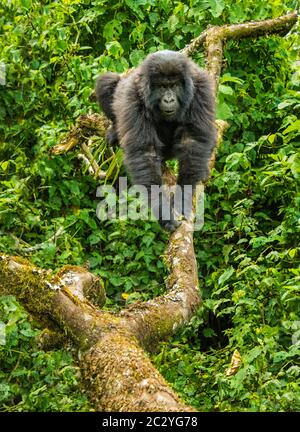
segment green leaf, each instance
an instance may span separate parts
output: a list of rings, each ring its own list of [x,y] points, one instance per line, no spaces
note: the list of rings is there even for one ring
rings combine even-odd
[[[137,16],[141,19],[144,19],[144,14],[141,8],[138,7],[140,3],[141,4],[145,4],[148,3],[144,0],[125,0],[126,5],[135,12]]]
[[[175,31],[177,28],[179,21],[178,17],[175,15],[171,15],[169,19],[167,23],[170,33],[176,32]]]
[[[106,23],[103,30],[103,35],[107,41],[112,41],[112,39],[118,38],[122,33],[122,27],[121,23],[117,20],[114,19]]]
[[[237,77],[231,75],[227,73],[226,73],[222,75],[220,79],[220,83],[222,84],[226,82],[231,82],[236,83],[242,85],[244,82],[245,81]]]
[[[253,361],[254,360],[261,355],[262,351],[262,348],[258,346],[256,346],[248,352],[246,356],[244,357],[245,359],[248,363],[252,363]]]
[[[229,95],[233,95],[234,92],[232,88],[228,86],[221,84],[220,84],[218,88],[218,92],[224,94]]]
[[[293,122],[283,131],[283,134],[287,134],[291,132],[296,131],[300,134],[300,120],[297,120]]]
[[[210,9],[213,17],[219,17],[222,13],[224,9],[225,5],[223,0],[207,0],[210,5]]]
[[[124,51],[124,50],[120,43],[116,41],[113,41],[109,42],[105,45],[108,52],[108,55],[112,56],[116,58],[120,58]]]
[[[0,165],[2,170],[5,171],[8,169],[10,162],[11,161],[4,161],[3,163],[2,161]]]
[[[136,67],[144,60],[145,56],[145,52],[142,50],[135,49],[137,50],[132,50],[132,52],[130,54],[130,59],[133,66],[134,67]]]
[[[229,105],[224,102],[217,104],[217,108],[216,115],[218,119],[227,120],[231,119],[233,116],[232,110],[231,109]]]
[[[225,270],[221,276],[219,277],[218,282],[219,285],[223,285],[235,272],[236,271],[232,268],[234,267],[229,267],[229,268]]]

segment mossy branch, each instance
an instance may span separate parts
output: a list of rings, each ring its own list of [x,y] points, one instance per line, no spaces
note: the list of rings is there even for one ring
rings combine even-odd
[[[217,89],[220,75],[223,57],[223,47],[226,41],[230,39],[239,39],[251,37],[252,38],[274,34],[284,35],[288,33],[297,21],[298,17],[297,11],[292,12],[277,18],[258,21],[252,21],[244,23],[219,26],[210,26],[202,33],[188,44],[181,52],[188,56],[190,56],[197,51],[203,44],[205,47],[206,65],[206,69],[214,79],[215,89]]]

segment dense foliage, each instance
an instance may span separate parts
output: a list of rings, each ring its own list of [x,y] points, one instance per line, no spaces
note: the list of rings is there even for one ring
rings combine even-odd
[[[188,327],[171,341],[162,345],[162,350],[154,358],[155,364],[187,402],[203,410],[295,411],[300,409],[299,366],[300,323],[299,310],[299,260],[300,94],[299,41],[295,28],[288,36],[263,38],[227,43],[218,99],[218,117],[230,121],[230,126],[218,154],[216,165],[206,191],[205,226],[194,235],[204,305]],[[102,70],[123,71],[135,66],[150,52],[161,48],[180,49],[210,24],[232,23],[276,17],[295,7],[294,1],[230,0],[153,1],[64,0],[60,2],[24,0],[11,0],[0,5],[0,251],[11,254],[20,254],[23,247],[43,243],[29,258],[43,268],[56,269],[65,264],[86,264],[104,279],[111,308],[136,300],[150,298],[162,292],[166,273],[162,258],[168,237],[155,222],[99,222],[95,215],[97,182],[84,172],[75,154],[53,157],[48,150],[58,142],[79,115],[97,110],[89,98],[97,74]],[[88,404],[78,385],[78,373],[67,350],[40,351],[36,341],[38,332],[17,303],[9,296],[0,301],[0,410],[89,410]],[[97,140],[99,157],[115,178],[121,168],[109,158],[103,141]],[[229,377],[226,373],[234,350],[239,350],[242,359],[236,374]],[[65,233],[54,241],[47,241],[61,226]],[[201,65],[205,64],[201,50],[194,58]]]
[[[73,363],[71,352],[60,350],[46,352],[39,349],[38,338],[40,332],[32,327],[31,323],[27,320],[27,315],[14,298],[8,296],[1,299],[0,308],[1,321],[5,323],[5,339],[4,334],[0,332],[0,344],[4,346],[0,350],[0,396],[1,410],[16,411],[84,411],[89,410],[87,399],[79,387],[80,375],[78,369]]]

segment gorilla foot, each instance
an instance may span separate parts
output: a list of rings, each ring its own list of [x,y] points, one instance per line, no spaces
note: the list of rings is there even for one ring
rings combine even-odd
[[[172,233],[173,232],[181,225],[181,221],[175,220],[168,220],[166,221],[160,221],[161,226],[166,230]]]

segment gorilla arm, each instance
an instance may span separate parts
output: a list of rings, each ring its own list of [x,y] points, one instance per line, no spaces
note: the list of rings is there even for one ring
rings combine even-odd
[[[118,143],[118,138],[117,133],[115,127],[116,120],[115,115],[112,108],[113,102],[114,93],[118,84],[121,79],[120,75],[116,73],[111,72],[107,72],[99,76],[96,81],[95,93],[97,101],[105,114],[113,123],[106,133],[106,140],[108,144],[112,146]]]
[[[146,119],[141,118],[141,116],[134,116],[135,120],[131,126],[129,122],[126,132],[121,139],[121,145],[124,150],[125,158],[125,164],[132,180],[133,184],[142,185],[148,189],[152,185],[162,185],[161,164],[161,159],[157,150],[159,142],[158,138],[152,129],[153,129]]]
[[[184,129],[181,142],[178,150],[179,170],[179,174],[177,183],[182,187],[185,185],[191,185],[193,194],[198,183],[207,179],[209,175],[209,162],[216,144],[216,133],[214,108],[215,104],[210,78],[205,72],[196,70],[194,77],[194,94],[187,122]],[[191,195],[187,193],[184,197],[183,203],[185,208],[191,207]],[[189,207],[187,205],[189,199]]]

